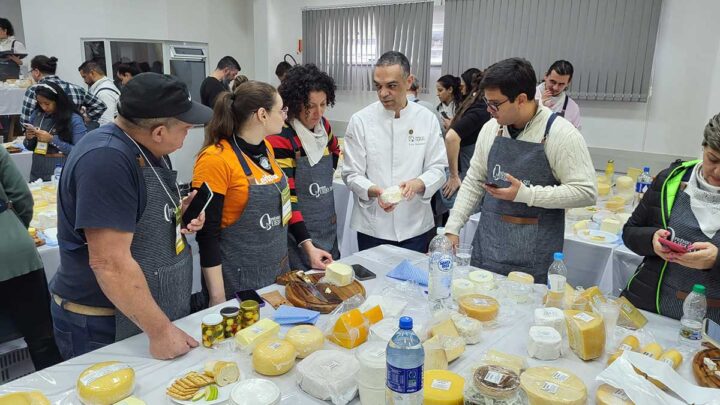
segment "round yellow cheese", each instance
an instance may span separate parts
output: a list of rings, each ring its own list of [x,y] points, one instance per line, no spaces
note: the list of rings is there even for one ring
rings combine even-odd
[[[662,346],[655,342],[653,342],[646,345],[642,348],[640,352],[645,355],[654,359],[657,360],[659,359],[663,351]]]
[[[456,300],[465,295],[475,293],[475,285],[473,282],[466,279],[456,279],[452,281],[452,285],[451,289],[452,291],[452,295]]]
[[[76,386],[78,398],[86,405],[111,405],[131,395],[134,389],[135,379],[135,372],[129,365],[115,361],[104,362],[98,363],[84,370],[78,378]]]
[[[520,382],[521,388],[525,391],[528,396],[530,405],[582,405],[586,403],[587,397],[587,388],[581,379],[564,369],[543,366],[530,368],[520,375]]]
[[[496,319],[499,308],[499,303],[493,298],[489,296],[478,294],[469,294],[471,295],[466,295],[460,298],[459,302],[460,312],[478,320],[486,322]]]
[[[252,355],[252,361],[255,371],[262,375],[271,376],[275,376],[284,374],[290,370],[294,366],[297,353],[293,344],[287,341],[274,338],[263,341],[256,346]]]
[[[627,335],[621,342],[617,350],[610,356],[608,360],[607,365],[609,365],[615,361],[619,357],[620,357],[625,350],[636,351],[639,349],[640,343],[637,337],[633,335]]]
[[[423,396],[425,405],[463,405],[464,378],[457,374],[446,370],[428,370],[424,372],[423,381]]]
[[[607,384],[603,384],[598,387],[596,394],[596,404],[601,405],[634,405],[634,402],[631,401],[622,389],[618,389]]]
[[[508,274],[507,279],[511,281],[528,284],[534,284],[534,276],[531,275],[527,273],[517,271],[513,271]]]
[[[669,349],[660,356],[659,360],[664,362],[670,365],[673,369],[677,369],[682,362],[683,361],[683,357],[681,353],[674,349]]]
[[[285,339],[293,345],[297,352],[297,357],[302,359],[306,357],[310,354],[322,348],[324,344],[324,337],[322,331],[318,328],[312,325],[299,325],[291,328],[286,334]]]
[[[0,404],[11,405],[51,405],[50,401],[39,391],[33,391],[29,392],[18,392],[0,396]]]

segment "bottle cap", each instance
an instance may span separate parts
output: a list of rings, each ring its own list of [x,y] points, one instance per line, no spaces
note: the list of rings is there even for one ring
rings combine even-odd
[[[614,163],[614,160],[610,159],[609,161],[608,159],[608,163]]]
[[[554,256],[554,260],[564,260],[564,254],[561,252],[555,252],[553,258]]]
[[[404,316],[400,318],[399,323],[399,328],[405,330],[412,330],[413,326],[413,321],[411,317]]]
[[[644,168],[643,166],[643,171],[647,173],[649,173],[650,169],[650,167],[646,166]]]
[[[706,287],[700,284],[695,284],[693,287],[693,292],[698,294],[705,295],[706,293]]]
[[[439,235],[444,235],[445,233],[445,227],[438,227],[436,230],[436,234]]]

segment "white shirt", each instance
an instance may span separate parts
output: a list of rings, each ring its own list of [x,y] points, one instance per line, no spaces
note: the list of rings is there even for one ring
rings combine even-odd
[[[100,125],[112,122],[117,114],[117,103],[119,99],[119,91],[111,79],[106,78],[108,77],[104,77],[96,82],[89,89],[90,93],[98,97],[102,101],[103,101],[107,108],[98,121]]]
[[[7,38],[0,40],[0,51],[10,51],[13,47],[13,40],[14,42],[14,50],[16,54],[23,54],[27,53],[25,46],[13,36],[8,36]]]
[[[344,161],[342,169],[343,180],[353,193],[354,203],[351,220],[351,229],[378,238],[396,241],[403,241],[422,234],[435,226],[430,205],[431,196],[446,182],[445,169],[448,165],[444,142],[440,135],[440,127],[435,115],[420,105],[410,102],[400,113],[400,118],[395,118],[395,112],[388,110],[378,101],[351,116],[344,138]],[[368,198],[368,189],[375,184],[384,189],[416,178],[422,180],[425,185],[424,195],[415,195],[411,201],[401,201],[392,212],[386,213],[378,204],[375,198]]]
[[[514,201],[524,203],[528,205],[551,209],[583,207],[595,204],[597,195],[596,174],[587,146],[580,132],[568,121],[558,116],[551,127],[545,146],[545,152],[553,174],[560,184],[556,186],[521,185]],[[487,180],[487,164],[490,151],[501,125],[493,118],[484,125],[480,131],[468,172],[461,185],[445,228],[447,233],[458,235],[471,214],[475,214],[475,207],[481,200],[485,192],[482,186]],[[538,111],[526,129],[515,139],[522,141],[540,143],[543,138],[547,122],[552,112],[549,108],[540,105]],[[507,129],[503,126],[503,136],[510,137]]]

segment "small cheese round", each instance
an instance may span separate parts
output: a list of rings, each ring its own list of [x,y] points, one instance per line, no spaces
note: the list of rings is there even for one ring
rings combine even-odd
[[[322,348],[324,344],[324,337],[322,331],[314,325],[299,325],[289,329],[284,339],[291,343],[297,349],[297,357],[301,359]]]
[[[78,378],[76,386],[78,396],[84,405],[111,405],[131,395],[134,389],[135,379],[135,372],[129,365],[115,361],[109,361],[96,364],[84,370]]]
[[[653,342],[644,346],[640,351],[643,354],[656,360],[658,360],[660,357],[663,351],[661,345],[655,342]]]
[[[459,302],[460,312],[478,320],[485,322],[494,320],[497,316],[499,308],[499,303],[493,298],[489,296],[478,294],[469,294],[471,295],[466,295],[460,298]]]
[[[664,362],[670,365],[673,369],[677,369],[682,362],[683,358],[682,354],[678,351],[674,349],[669,349],[660,356],[659,360]]]
[[[632,402],[622,389],[618,389],[607,384],[603,384],[598,387],[596,394],[596,403],[599,405],[634,405],[634,402]]]
[[[466,279],[456,279],[452,281],[452,285],[451,289],[452,291],[452,295],[456,300],[465,295],[475,293],[475,285],[473,282]]]
[[[541,360],[556,360],[562,355],[562,338],[559,332],[550,326],[531,326],[529,332],[529,338],[527,348],[529,356]]]
[[[553,307],[547,307],[545,308],[536,308],[534,311],[534,324],[538,326],[549,326],[553,328],[563,335],[566,328],[565,323],[565,315],[561,309]]]
[[[508,274],[507,278],[508,280],[520,283],[529,284],[534,284],[534,276],[530,275],[530,274],[518,271],[513,271]]]
[[[11,393],[4,395],[0,395],[0,404],[13,405],[51,405],[50,401],[39,391],[32,391],[28,392],[19,392]]]
[[[254,350],[252,356],[252,361],[255,371],[262,375],[275,376],[284,374],[294,367],[296,356],[296,348],[290,343],[284,340],[273,338],[264,341],[257,345]]]

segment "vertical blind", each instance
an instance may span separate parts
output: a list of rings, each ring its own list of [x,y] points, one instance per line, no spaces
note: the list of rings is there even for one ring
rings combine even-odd
[[[408,57],[411,65],[411,71],[418,79],[422,87],[426,87],[429,74],[433,8],[433,1],[421,1],[396,4],[316,9],[307,8],[302,10],[302,33],[304,48],[304,63],[313,63],[333,77],[339,90],[374,90],[372,78],[372,70],[376,61],[384,52],[392,50],[400,51]]]
[[[575,69],[569,93],[576,99],[622,101],[647,101],[655,45],[662,0],[446,0],[444,25],[443,72],[458,75],[471,66],[483,69],[500,60],[510,57],[523,57],[531,62],[540,80],[553,61],[560,59],[570,60]]]

